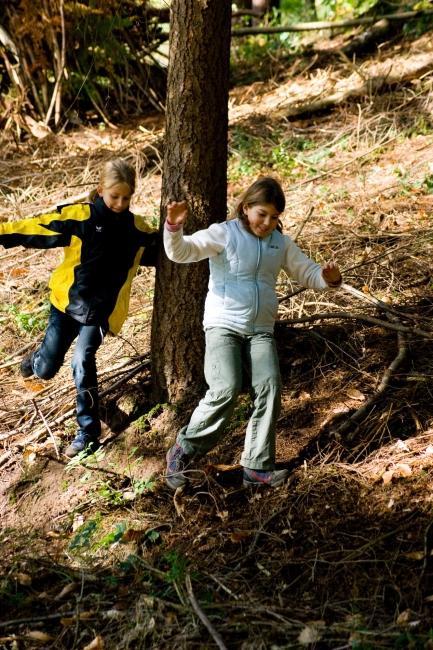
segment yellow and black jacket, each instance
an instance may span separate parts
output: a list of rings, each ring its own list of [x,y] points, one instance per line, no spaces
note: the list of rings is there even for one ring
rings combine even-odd
[[[108,209],[99,196],[94,203],[60,206],[56,212],[14,222],[0,223],[0,244],[7,248],[19,245],[31,248],[43,248],[64,247],[64,260],[53,272],[49,282],[51,303],[58,309],[84,324],[99,324],[115,334],[118,333],[128,313],[131,285],[139,265],[155,266],[159,235],[147,226],[142,217],[134,215],[128,210],[121,213],[116,213]]]

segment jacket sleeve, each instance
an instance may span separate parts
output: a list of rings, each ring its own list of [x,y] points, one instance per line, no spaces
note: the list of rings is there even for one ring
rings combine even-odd
[[[319,290],[329,289],[328,285],[323,277],[321,266],[306,255],[301,250],[288,236],[285,236],[286,243],[285,256],[283,267],[290,277],[294,279],[304,287]]]
[[[69,245],[70,241],[70,233],[62,220],[62,214],[55,212],[17,221],[0,223],[0,244],[7,248],[20,245],[29,248],[38,248],[45,249]]]
[[[218,255],[225,248],[226,242],[226,230],[223,224],[217,223],[204,230],[200,230],[189,236],[184,236],[182,229],[175,231],[169,231],[166,225],[164,228],[164,247],[168,258],[172,261],[182,263],[197,262]]]
[[[157,257],[158,257],[159,246],[161,241],[161,237],[159,233],[156,232],[154,233],[143,234],[142,238],[145,247],[140,261],[140,265],[145,266],[156,266]]]

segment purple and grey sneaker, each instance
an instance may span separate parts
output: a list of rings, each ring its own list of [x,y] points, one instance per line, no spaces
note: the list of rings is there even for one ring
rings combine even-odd
[[[282,485],[287,478],[289,474],[288,470],[259,470],[244,468],[243,471],[243,483],[244,487],[257,486],[265,486],[276,487]]]
[[[179,487],[181,487],[187,483],[187,479],[183,472],[187,467],[190,457],[186,454],[181,446],[176,442],[168,451],[166,455],[167,466],[166,471],[166,483],[172,490],[176,490]]]

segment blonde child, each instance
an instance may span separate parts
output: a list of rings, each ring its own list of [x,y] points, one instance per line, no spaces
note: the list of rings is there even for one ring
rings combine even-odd
[[[20,366],[21,374],[26,378],[34,375],[42,379],[51,379],[57,373],[71,344],[76,340],[72,361],[73,376],[77,392],[76,407],[78,430],[75,438],[65,451],[66,456],[72,457],[84,450],[90,453],[97,448],[101,429],[99,417],[97,375],[95,355],[107,332],[118,333],[128,313],[131,283],[139,265],[155,265],[158,235],[151,232],[142,218],[134,215],[128,210],[135,187],[135,169],[122,158],[114,158],[104,165],[97,188],[90,195],[91,202],[60,206],[55,212],[27,219],[0,224],[0,243],[7,248],[19,245],[26,247],[43,248],[64,247],[64,259],[52,274],[49,282],[51,309],[45,336],[38,349],[24,358]]]
[[[285,208],[285,198],[280,184],[270,176],[259,179],[246,190],[236,207],[236,218],[212,225],[189,236],[183,236],[183,225],[187,218],[188,207],[185,201],[168,203],[164,233],[164,247],[169,260],[180,263],[197,262],[209,257],[210,273],[209,288],[205,304],[204,321],[206,344],[204,367],[208,390],[193,413],[188,425],[179,431],[175,444],[167,452],[166,482],[173,490],[187,482],[187,470],[192,460],[201,457],[218,443],[235,406],[235,400],[242,388],[242,369],[245,363],[249,371],[254,401],[254,409],[247,427],[244,448],[241,458],[244,486],[278,486],[285,481],[288,471],[275,469],[275,433],[281,398],[281,379],[273,331],[278,309],[276,282],[281,268],[305,287],[321,290],[340,286],[342,279],[338,266],[331,262],[322,267],[306,256],[288,236],[282,234],[279,219]]]

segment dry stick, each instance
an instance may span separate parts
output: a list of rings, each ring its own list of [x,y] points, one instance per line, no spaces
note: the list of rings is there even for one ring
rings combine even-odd
[[[53,443],[56,455],[59,460],[60,457],[56,441],[55,440],[54,436],[43,414],[39,408],[36,399],[32,399],[32,402],[36,411],[42,420],[50,436]]]
[[[19,619],[12,619],[8,621],[0,621],[0,628],[11,627],[9,626],[15,625],[19,626],[20,625],[39,622],[46,621],[51,621],[66,617],[71,617],[75,615],[76,611],[58,613],[54,614],[44,615]]]
[[[63,77],[65,65],[65,43],[66,39],[65,34],[65,28],[64,13],[63,9],[64,5],[64,0],[60,0],[59,8],[61,23],[61,50],[58,65],[59,67],[57,76],[49,107],[45,118],[44,123],[48,125],[60,90],[62,77]],[[57,109],[56,111],[55,118],[55,124],[57,125],[59,117]],[[53,40],[56,44],[56,49],[59,50],[55,36],[53,32]]]
[[[100,392],[100,397],[102,397],[109,393],[123,383],[127,381],[148,365],[148,361],[144,363],[140,364],[134,368],[106,389]],[[44,428],[37,429],[23,441],[18,442],[16,446],[23,446],[38,439],[44,431]],[[52,427],[59,425],[72,416],[75,408],[70,408],[68,411],[51,422]],[[4,440],[19,434],[20,432],[17,428],[5,434],[0,434],[0,441]]]
[[[382,258],[394,253],[402,248],[407,248],[407,242],[406,242],[386,251],[372,258],[368,259],[364,261],[342,270],[342,274],[373,263]],[[306,287],[300,287],[300,288],[278,299],[280,303],[285,301],[307,290]],[[408,236],[414,236],[420,233],[416,231]],[[425,231],[421,231],[422,235]]]
[[[360,421],[374,405],[385,391],[395,370],[400,366],[407,354],[407,343],[406,336],[400,332],[398,334],[398,354],[386,370],[383,376],[380,384],[374,395],[369,399],[344,422],[339,427],[331,430],[331,434],[335,435],[337,438],[354,424]],[[347,440],[350,441],[355,437],[356,430],[347,436]]]
[[[348,284],[343,282],[339,288],[343,290],[361,300],[374,305],[389,313],[394,315],[394,316],[406,318],[408,317],[407,315],[394,309],[394,308],[373,296],[373,295],[364,293],[355,288]]]
[[[18,363],[21,361],[21,357],[22,353],[23,353],[33,346],[35,346],[35,342],[31,340],[31,342],[27,344],[12,354],[5,358],[5,363],[4,363],[0,365],[0,369],[5,368]],[[16,358],[19,354],[21,356],[20,357],[17,361]]]
[[[296,232],[292,239],[295,243],[296,242],[305,226],[311,217],[314,211],[314,206],[311,206],[305,218],[303,219]]]
[[[402,12],[380,16],[364,17],[338,21],[326,21],[304,22],[293,23],[287,26],[239,28],[232,31],[232,36],[237,36],[268,33],[279,33],[320,30],[325,29],[332,29],[373,24],[383,19],[401,21],[425,15],[429,15],[433,14],[433,10],[427,10],[423,11],[410,11]]]
[[[194,610],[198,616],[213,638],[217,646],[222,650],[227,650],[227,646],[225,645],[221,636],[215,629],[206,615],[202,610],[199,605],[195,597],[192,587],[191,580],[188,574],[185,579],[185,582],[189,599]]]
[[[433,338],[433,332],[430,332],[411,327],[405,326],[398,323],[391,323],[368,315],[349,312],[334,312],[332,313],[327,313],[315,314],[295,319],[278,320],[277,323],[281,325],[290,325],[300,323],[305,323],[318,320],[339,319],[349,319],[362,321],[388,329],[403,333],[416,334],[424,338]]]

